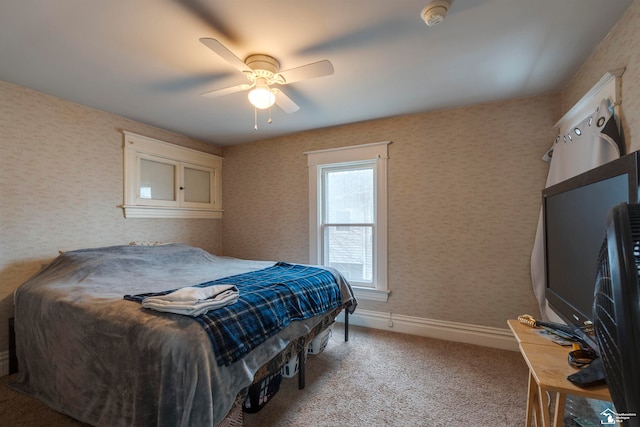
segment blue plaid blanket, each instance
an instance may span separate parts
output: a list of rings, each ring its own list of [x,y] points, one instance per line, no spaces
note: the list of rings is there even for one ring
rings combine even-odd
[[[294,265],[280,262],[269,268],[228,277],[196,285],[202,287],[225,284],[233,284],[239,289],[239,298],[237,302],[194,317],[203,327],[211,340],[218,365],[229,365],[241,358],[268,338],[288,326],[292,321],[306,319],[326,312],[340,306],[342,302],[341,290],[332,273],[323,269],[301,265]],[[146,297],[165,295],[175,290],[134,295],[125,295],[124,299],[140,302]]]

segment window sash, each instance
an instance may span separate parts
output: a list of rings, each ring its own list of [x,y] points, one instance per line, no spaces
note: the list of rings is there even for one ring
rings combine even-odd
[[[336,269],[353,285],[371,288],[375,288],[376,278],[376,228],[374,223],[330,223],[321,225],[322,253],[322,264]],[[336,233],[348,233],[335,240],[331,236],[333,230]]]
[[[349,163],[338,165],[328,165],[320,167],[321,171],[321,204],[320,208],[321,212],[321,223],[328,223],[330,218],[329,209],[330,204],[328,198],[328,175],[332,173],[370,170],[372,174],[371,185],[371,196],[372,198],[370,207],[372,211],[369,216],[372,220],[371,222],[376,223],[376,217],[377,204],[376,195],[377,190],[376,185],[376,168],[375,161],[367,161],[365,162]],[[363,223],[368,221],[359,221]]]

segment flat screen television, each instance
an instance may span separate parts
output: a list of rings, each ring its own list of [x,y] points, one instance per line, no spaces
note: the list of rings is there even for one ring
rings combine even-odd
[[[593,318],[594,287],[598,264],[599,252],[604,239],[607,226],[607,215],[613,207],[623,202],[638,203],[639,173],[638,152],[634,152],[596,168],[545,189],[542,193],[543,200],[544,250],[546,289],[546,297],[552,310],[561,317],[588,346],[597,351],[597,346],[591,326]]]

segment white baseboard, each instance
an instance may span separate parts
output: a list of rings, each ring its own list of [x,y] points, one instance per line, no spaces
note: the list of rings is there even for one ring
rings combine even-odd
[[[0,352],[0,376],[4,376],[9,375],[9,351],[2,351],[4,352]]]
[[[349,323],[355,325],[427,337],[471,344],[514,351],[518,351],[518,344],[510,330],[469,324],[437,320],[372,311],[357,309],[354,314],[349,315]],[[336,320],[344,323],[344,313],[341,313]]]

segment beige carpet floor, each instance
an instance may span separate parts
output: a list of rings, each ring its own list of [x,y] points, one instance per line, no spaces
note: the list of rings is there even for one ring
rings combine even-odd
[[[283,380],[278,394],[257,414],[244,414],[245,427],[284,426],[448,426],[523,426],[525,416],[527,377],[527,368],[519,353],[352,326],[349,342],[344,342],[342,325],[336,325],[326,350],[318,355],[309,355],[307,362],[307,378],[305,390],[297,390],[297,377]],[[0,378],[0,426],[79,426],[83,424],[49,409],[35,399],[12,390],[6,386],[16,375]]]
[[[371,329],[352,327],[349,342],[344,342],[342,324],[334,328],[333,335],[326,350],[317,356],[309,356],[307,362],[307,382],[304,390],[297,390],[297,378],[283,380],[279,393],[258,414],[244,414],[245,427],[272,426],[448,426],[523,426],[525,417],[528,370],[519,352],[514,352]]]

